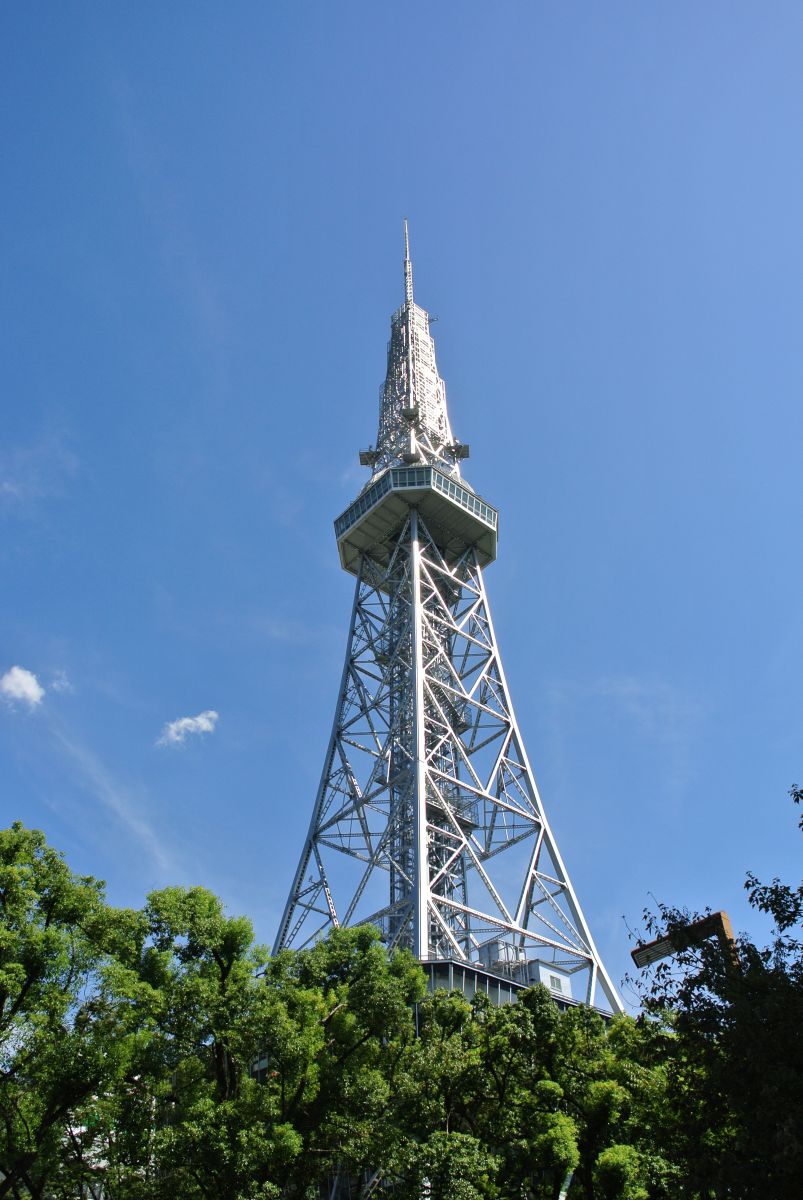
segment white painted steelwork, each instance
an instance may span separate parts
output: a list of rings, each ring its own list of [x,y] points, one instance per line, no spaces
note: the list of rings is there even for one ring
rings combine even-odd
[[[376,475],[395,463],[428,462],[456,476],[460,474],[458,462],[467,456],[468,447],[453,440],[447,411],[445,385],[438,375],[429,314],[414,302],[407,222],[405,220],[405,258],[404,263],[405,303],[392,315],[386,378],[380,393],[380,416],[376,450],[364,452]]]
[[[376,923],[388,947],[408,946],[422,962],[457,960],[525,984],[536,961],[575,979],[571,992],[591,1005],[617,1013],[622,1006],[597,951],[547,821],[515,719],[490,614],[482,570],[496,555],[497,513],[459,478],[460,447],[452,439],[426,313],[413,303],[408,243],[405,235],[405,304],[394,316],[377,451],[367,452],[374,475],[362,493],[335,523],[342,564],[357,577],[344,669],[325,763],[309,829],[279,930],[275,948],[306,946],[333,926]],[[409,332],[417,326],[427,329],[427,346]]]

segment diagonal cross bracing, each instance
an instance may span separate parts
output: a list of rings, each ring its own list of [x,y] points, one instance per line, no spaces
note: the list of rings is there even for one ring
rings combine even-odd
[[[307,926],[318,936],[322,911],[332,924],[372,919],[389,944],[425,947],[422,957],[475,959],[489,943],[509,946],[500,969],[513,970],[527,957],[560,964],[564,971],[584,973],[594,1001],[614,1010],[618,1004],[557,851],[523,749],[503,673],[480,566],[470,552],[450,565],[420,515],[415,522],[420,553],[416,559],[412,520],[401,528],[385,569],[368,560],[358,576],[341,691],[315,810],[302,856],[303,870],[294,883],[280,931],[280,945],[307,944]],[[415,709],[415,642],[421,647],[421,713]],[[420,813],[424,862],[415,844],[416,811]],[[423,758],[418,765],[416,746],[421,744]]]

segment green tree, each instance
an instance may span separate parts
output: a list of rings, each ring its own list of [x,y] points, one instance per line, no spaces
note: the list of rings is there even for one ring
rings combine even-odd
[[[301,1197],[310,1193],[322,1179],[337,1174],[356,1180],[367,1174],[383,1173],[393,1161],[402,1134],[397,1123],[395,1096],[415,1039],[414,1006],[423,997],[425,982],[421,968],[407,951],[399,951],[389,958],[373,926],[336,930],[308,951],[279,953],[269,964],[265,982],[276,999],[284,1024],[298,1032],[288,1045],[278,1023],[269,1028],[266,1046],[270,1089],[281,1101],[282,1118],[293,1125],[302,1142],[291,1176],[281,1180],[288,1196]]]
[[[107,1188],[112,1199],[148,1200],[175,1195],[222,1200],[317,1196],[320,1185],[339,1174],[355,1179],[381,1166],[397,1136],[388,1119],[394,1072],[414,1036],[413,1005],[423,992],[423,973],[407,953],[389,959],[373,928],[338,930],[310,950],[269,957],[254,942],[249,921],[226,915],[219,900],[202,888],[171,888],[151,894],[145,909],[146,938],[141,946],[138,971],[160,1001],[156,1032],[141,1060],[136,1087],[119,1093],[107,1113]]]
[[[425,1196],[435,1200],[491,1200],[501,1195],[494,1181],[498,1162],[480,1140],[466,1133],[435,1130],[423,1141],[409,1143],[401,1156],[400,1171],[392,1186],[392,1195],[400,1200],[418,1200]]]
[[[747,877],[751,903],[774,918],[775,935],[764,950],[741,938],[738,959],[703,939],[654,972],[642,1017],[605,1020],[583,1006],[561,1012],[541,985],[522,993],[516,1004],[495,1007],[483,996],[425,992],[422,970],[406,951],[389,957],[372,927],[338,930],[308,950],[266,956],[246,918],[227,916],[219,899],[203,888],[168,888],[151,894],[141,913],[108,906],[100,882],[74,875],[40,835],[17,825],[0,834],[0,1198],[59,1200],[101,1193],[108,1200],[316,1200],[339,1180],[356,1200],[368,1185],[375,1196],[467,1200],[559,1200],[626,1200],[738,1200],[759,1195],[785,1200],[799,1193],[803,966],[800,932],[803,889]],[[685,929],[689,915],[664,908],[654,920],[655,932]]]
[[[281,1153],[281,1135],[257,1146],[248,1136],[260,1095],[249,1070],[259,1051],[262,1030],[269,1015],[268,997],[257,975],[267,956],[254,942],[251,924],[244,918],[226,916],[220,901],[204,888],[172,888],[151,893],[142,914],[142,938],[132,950],[127,968],[150,993],[155,1016],[151,1039],[139,1055],[136,1078],[109,1098],[103,1109],[107,1190],[111,1196],[153,1198],[165,1195],[236,1197],[247,1195],[252,1179],[266,1176],[272,1158]]]
[[[646,1010],[675,1032],[662,1043],[668,1081],[666,1113],[655,1132],[679,1166],[677,1196],[745,1198],[770,1195],[776,1200],[797,1200],[803,1175],[803,957],[803,888],[776,880],[764,885],[748,874],[746,885],[751,906],[772,916],[774,926],[769,944],[760,948],[744,936],[737,940],[738,961],[726,947],[709,939],[697,939],[654,970],[644,1000]],[[683,910],[661,907],[658,914],[646,914],[650,932],[687,937],[687,927],[698,917]],[[803,790],[793,787],[791,796],[798,805],[803,799]]]
[[[133,1009],[129,997],[118,994],[113,967],[120,947],[129,944],[136,931],[137,914],[111,909],[105,902],[102,882],[72,873],[58,853],[48,847],[42,834],[17,824],[0,832],[0,1162],[0,1196],[54,1196],[77,1190],[100,1173],[101,1167],[94,1152],[96,1111],[104,1096],[126,1077],[147,1023],[147,1013]]]
[[[602,1151],[595,1161],[593,1175],[596,1194],[603,1200],[648,1200],[649,1193],[643,1185],[638,1152],[632,1145],[614,1144]]]
[[[397,1094],[396,1124],[407,1140],[400,1158],[400,1196],[423,1176],[416,1166],[458,1134],[470,1139],[477,1178],[482,1180],[482,1194],[538,1200],[556,1200],[571,1179],[570,1197],[591,1200],[603,1193],[615,1196],[616,1162],[623,1157],[617,1147],[631,1147],[622,1195],[672,1197],[673,1168],[655,1149],[655,1124],[660,1118],[666,1085],[664,1066],[652,1062],[651,1050],[662,1035],[658,1027],[623,1017],[607,1025],[596,1013],[580,1008],[561,1013],[546,989],[539,985],[521,994],[516,1004],[496,1007],[479,994],[471,1004],[460,994],[435,993],[419,1007],[419,1037],[411,1049]]]

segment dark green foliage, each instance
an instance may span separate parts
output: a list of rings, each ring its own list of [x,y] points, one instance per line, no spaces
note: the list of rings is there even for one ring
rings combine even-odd
[[[679,1167],[676,1196],[746,1198],[765,1196],[778,1200],[799,1200],[803,1175],[803,889],[775,880],[766,886],[749,874],[745,885],[752,905],[774,918],[771,943],[762,949],[743,937],[737,940],[738,962],[717,940],[700,940],[656,968],[644,1001],[646,1012],[670,1025],[675,1035],[658,1048],[667,1063],[666,1119],[656,1127],[662,1143]],[[654,933],[684,929],[697,915],[664,907],[649,922]],[[792,788],[793,802],[802,803],[803,791]]]
[[[0,1195],[49,1196],[57,1179],[64,1179],[74,1195],[81,1182],[98,1174],[89,1154],[92,1138],[89,1128],[99,1121],[98,1097],[123,1087],[148,1026],[147,1006],[135,1015],[128,995],[118,989],[112,975],[117,952],[138,940],[138,915],[111,909],[103,902],[103,885],[89,877],[75,877],[41,835],[18,824],[0,832],[0,1137]]]
[[[202,888],[169,888],[152,894],[140,913],[110,908],[98,881],[75,876],[39,834],[17,825],[0,836],[0,1198],[144,1200],[321,1200],[338,1184],[343,1195],[440,1200],[735,1200],[757,1196],[783,1200],[800,1195],[801,1159],[803,983],[799,935],[803,891],[748,878],[751,902],[775,920],[775,938],[765,950],[741,940],[738,965],[712,941],[699,942],[653,973],[642,1018],[620,1017],[609,1023],[583,1007],[561,1013],[540,985],[503,1008],[443,992],[424,996],[424,974],[407,952],[388,957],[372,928],[340,930],[307,951],[269,956],[255,944],[249,921],[226,915],[218,899]],[[686,915],[666,908],[651,919],[657,931],[686,922]]]

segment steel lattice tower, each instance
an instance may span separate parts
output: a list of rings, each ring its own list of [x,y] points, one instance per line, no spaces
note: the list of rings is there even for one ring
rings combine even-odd
[[[422,963],[447,960],[524,983],[542,979],[556,992],[617,1013],[622,1006],[600,958],[548,824],[517,725],[502,667],[482,573],[496,556],[498,513],[461,478],[460,466],[469,450],[452,435],[427,312],[415,303],[406,221],[403,305],[393,314],[376,447],[360,453],[360,462],[372,470],[370,481],[334,525],[342,567],[356,576],[356,590],[335,717],[311,821],[279,929],[275,948],[306,946],[333,926],[374,922],[389,947],[408,946]]]

